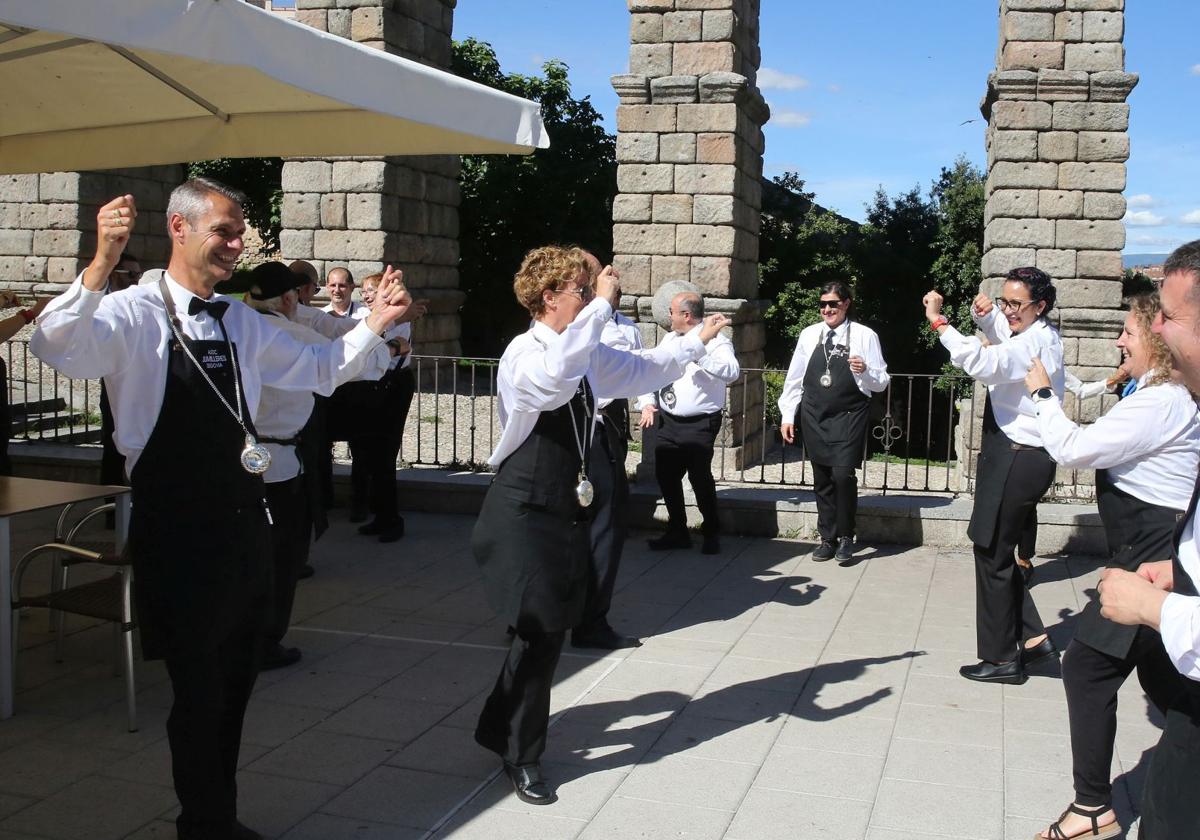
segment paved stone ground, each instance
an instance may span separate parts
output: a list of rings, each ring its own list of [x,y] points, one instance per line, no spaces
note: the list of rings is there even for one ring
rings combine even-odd
[[[248,714],[239,780],[242,819],[271,837],[289,840],[661,838],[908,840],[919,838],[1028,838],[1063,809],[1071,793],[1065,702],[1055,665],[1018,687],[983,686],[962,680],[955,670],[974,657],[972,565],[967,551],[864,547],[851,567],[811,561],[809,543],[728,537],[718,558],[692,552],[648,553],[639,535],[627,550],[614,618],[618,627],[647,637],[642,649],[598,658],[568,649],[560,665],[545,770],[559,785],[560,803],[542,809],[521,804],[498,774],[497,761],[470,739],[474,719],[504,655],[505,637],[484,602],[468,547],[471,518],[413,514],[406,539],[389,547],[361,538],[340,518],[316,550],[317,578],[301,583],[291,640],[306,652],[300,666],[262,675]],[[43,614],[23,618],[17,716],[0,724],[0,840],[39,838],[173,838],[174,801],[164,729],[170,694],[159,664],[138,664],[141,731],[125,732],[121,681],[112,677],[108,628],[75,624],[65,663],[54,663]],[[1123,691],[1114,772],[1122,821],[1129,825],[1146,754],[1159,734],[1134,680]],[[1034,595],[1061,646],[1097,572],[1094,557],[1042,560]],[[52,523],[31,516],[15,534],[26,544]]]

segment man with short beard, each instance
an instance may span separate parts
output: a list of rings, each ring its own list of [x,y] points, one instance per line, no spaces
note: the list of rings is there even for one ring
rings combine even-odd
[[[1195,794],[1195,781],[1200,775],[1200,535],[1195,527],[1200,481],[1199,476],[1186,514],[1176,527],[1173,558],[1144,564],[1135,572],[1109,568],[1102,573],[1099,587],[1103,616],[1124,625],[1143,624],[1160,632],[1165,650],[1182,677],[1180,694],[1167,713],[1163,734],[1152,756],[1143,789],[1142,818],[1139,836],[1143,840],[1200,837],[1200,799]],[[1175,368],[1192,393],[1200,392],[1200,239],[1178,247],[1163,265],[1164,278],[1160,290],[1161,309],[1153,327],[1170,349]]]

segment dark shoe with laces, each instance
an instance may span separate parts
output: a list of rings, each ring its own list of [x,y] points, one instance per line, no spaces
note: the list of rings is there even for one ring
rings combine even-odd
[[[1022,647],[1020,657],[1020,661],[1023,667],[1027,668],[1030,666],[1052,657],[1059,657],[1059,652],[1051,638],[1047,635],[1043,641],[1032,647]]]
[[[854,537],[850,536],[843,536],[838,538],[837,545],[834,557],[839,563],[844,563],[852,560],[854,552]]]
[[[533,764],[518,766],[504,762],[504,768],[505,772],[513,785],[516,796],[522,801],[533,805],[548,805],[556,802],[558,798],[556,794],[542,776],[540,764]]]
[[[975,681],[1008,684],[1023,684],[1027,678],[1020,659],[1004,663],[994,663],[986,661],[981,661],[974,665],[960,667],[960,676]]]
[[[833,541],[822,539],[820,543],[814,550],[812,554],[813,560],[820,562],[828,561],[834,557],[835,553],[835,547]]]
[[[647,540],[647,544],[650,549],[654,551],[660,551],[676,549],[687,549],[691,547],[691,539],[687,532],[668,531],[659,537]]]

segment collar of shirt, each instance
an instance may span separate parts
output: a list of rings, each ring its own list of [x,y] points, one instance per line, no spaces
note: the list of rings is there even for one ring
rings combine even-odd
[[[845,343],[845,338],[850,322],[847,317],[838,325],[832,329],[835,341],[838,343]],[[821,332],[820,339],[823,342],[830,331],[828,327],[824,327]]]
[[[211,319],[210,315],[206,312],[199,313],[195,316],[189,316],[189,308],[192,297],[200,297],[185,288],[172,278],[169,273],[164,272],[163,276],[176,309],[175,315],[180,322],[193,318],[198,319],[202,316]],[[226,296],[214,294],[208,298],[201,298],[205,300],[226,300]]]

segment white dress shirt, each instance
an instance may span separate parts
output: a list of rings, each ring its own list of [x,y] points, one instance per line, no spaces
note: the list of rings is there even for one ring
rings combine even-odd
[[[29,347],[39,359],[69,377],[85,379],[104,377],[116,423],[113,442],[127,460],[127,471],[130,475],[156,424],[165,392],[169,341],[173,339],[158,286],[138,286],[110,294],[89,291],[82,285],[82,273],[64,293],[50,302],[40,317]],[[242,303],[220,295],[214,297],[231,303],[222,320],[238,353],[242,392],[251,418],[256,416],[263,385],[328,394],[341,383],[360,374],[368,363],[385,368],[389,352],[383,340],[362,323],[341,339],[319,345],[304,345]],[[218,323],[207,313],[187,314],[193,294],[166,276],[183,334],[191,339],[224,341]]]
[[[1089,426],[1079,427],[1065,416],[1058,397],[1035,403],[1040,438],[1049,455],[1062,467],[1107,469],[1109,477],[1119,489],[1145,502],[1182,511],[1187,509],[1200,463],[1200,419],[1195,401],[1184,386],[1169,382],[1153,386],[1145,386],[1151,374],[1143,376],[1138,389]]]
[[[1200,681],[1200,597],[1171,593],[1165,599],[1160,612],[1160,631],[1166,651],[1179,673],[1191,680]],[[1181,536],[1178,554],[1181,565],[1195,584],[1200,585],[1200,550],[1193,516],[1186,524]]]
[[[1002,316],[998,308],[994,307],[987,315],[979,316],[972,307],[971,313],[973,321],[985,336],[990,344],[997,344],[1011,339],[1012,334],[1006,318]],[[1070,371],[1064,370],[1064,388],[1081,400],[1110,393],[1111,389],[1106,378],[1088,383],[1084,383]]]
[[[561,334],[541,322],[535,320],[529,330],[511,341],[500,360],[498,372],[498,413],[502,429],[500,440],[487,463],[496,468],[530,436],[542,411],[553,410],[569,402],[585,375],[596,399],[619,396],[660,386],[679,376],[688,363],[705,355],[705,346],[696,334],[689,334],[685,340],[635,354],[611,349],[599,343],[603,328],[612,315],[610,303],[598,297],[588,304]]]
[[[654,406],[672,415],[680,417],[692,417],[720,412],[725,408],[726,387],[740,376],[740,369],[731,340],[723,334],[718,334],[707,345],[708,353],[702,358],[687,365],[682,376],[671,382],[676,399],[675,405],[669,407],[658,404],[656,392],[641,394],[635,406],[639,411],[647,406]],[[686,334],[671,332],[664,337],[659,347],[670,349],[694,336],[698,336],[703,324],[697,324]]]
[[[322,309],[298,303],[292,321],[311,330],[328,339],[338,338],[352,330],[356,326],[353,319],[337,315]]]
[[[877,334],[863,324],[846,319],[833,330],[835,344],[846,344],[846,335],[849,330],[849,355],[862,358],[866,367],[862,373],[851,373],[860,392],[867,396],[885,390],[891,381]],[[822,321],[801,330],[789,367],[778,403],[783,423],[792,423],[803,396],[803,382],[808,364],[815,349],[826,341],[829,329]]]
[[[369,314],[369,307],[360,301],[351,299],[349,308],[345,314],[340,313],[334,306],[332,302],[323,307],[322,311],[329,313],[339,318],[358,318],[365,317],[365,315],[357,315],[362,310],[367,310]]]
[[[964,336],[951,326],[942,331],[940,341],[950,352],[951,361],[968,375],[987,386],[991,399],[993,414],[999,427],[1012,442],[1028,446],[1042,446],[1035,407],[1023,382],[1034,357],[1040,358],[1050,377],[1053,393],[1061,399],[1064,391],[1063,350],[1059,333],[1043,319],[1039,319],[1009,339],[985,347],[978,338]]]
[[[410,351],[402,356],[398,355],[392,356],[389,365],[389,371],[397,367],[406,368],[410,366],[413,353],[412,348],[412,322],[407,322],[400,324],[396,324],[386,330],[383,337],[386,342],[398,338],[402,338],[409,343]],[[369,316],[371,309],[365,305],[359,304],[358,308],[351,311],[350,318],[356,320],[362,320]]]
[[[642,351],[642,343],[641,334],[635,322],[618,312],[614,312],[612,318],[606,322],[600,338],[601,343],[610,348],[625,351]],[[604,398],[597,401],[598,408],[602,409],[608,406],[615,398]],[[636,394],[629,394],[619,398],[626,398],[636,396]]]

